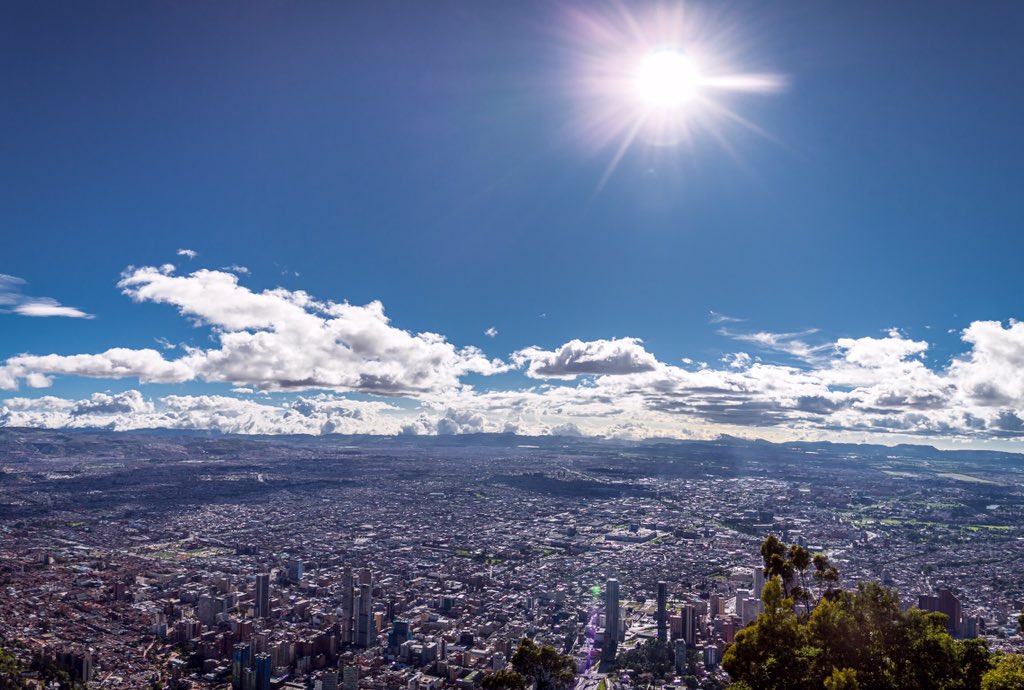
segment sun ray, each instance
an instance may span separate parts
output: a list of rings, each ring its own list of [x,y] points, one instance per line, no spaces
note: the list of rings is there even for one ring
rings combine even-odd
[[[728,145],[724,123],[736,124],[775,142],[774,136],[734,110],[730,95],[769,95],[784,91],[789,84],[784,74],[737,68],[742,34],[735,22],[721,20],[681,6],[637,12],[617,1],[610,11],[574,9],[569,22],[579,33],[574,34],[576,71],[573,87],[579,105],[573,129],[581,139],[598,150],[613,146],[613,153],[597,184],[597,191],[603,189],[632,149],[643,145],[667,150],[663,155],[685,143],[692,149],[703,131],[735,157],[735,148]]]
[[[640,116],[635,122],[628,132],[623,138],[618,149],[606,168],[596,187],[596,192],[600,192],[611,176],[621,160],[632,144],[644,123],[644,117]]]

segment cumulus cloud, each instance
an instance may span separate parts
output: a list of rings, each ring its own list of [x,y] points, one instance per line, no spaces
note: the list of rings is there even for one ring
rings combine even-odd
[[[90,398],[75,402],[69,411],[70,416],[75,417],[103,415],[130,415],[151,414],[154,409],[153,404],[144,400],[141,393],[136,390],[132,390],[112,395],[103,393],[95,393]]]
[[[146,400],[138,390],[131,390],[114,394],[97,393],[83,400],[71,400],[50,396],[35,398],[12,398],[4,401],[0,411],[0,425],[16,427],[62,428],[98,428],[122,431],[153,428],[214,431],[233,434],[380,434],[393,435],[399,433],[404,422],[399,409],[384,401],[362,401],[318,395],[278,404],[215,395],[203,396],[169,396],[156,400]]]
[[[1013,320],[1005,327],[998,321],[976,321],[962,332],[962,339],[971,345],[970,351],[952,363],[951,372],[960,382],[962,392],[971,402],[984,407],[1019,405],[1024,398],[1024,323]]]
[[[637,337],[569,341],[551,350],[531,346],[512,353],[506,361],[487,357],[479,348],[455,346],[439,333],[406,331],[392,324],[380,302],[357,305],[320,299],[298,289],[253,290],[243,285],[237,272],[202,270],[183,275],[168,265],[128,269],[117,285],[131,301],[170,306],[211,337],[210,347],[179,346],[164,351],[115,347],[95,354],[17,354],[0,365],[0,389],[47,388],[57,376],[73,376],[170,384],[197,381],[227,383],[237,395],[261,394],[259,400],[213,395],[146,399],[140,392],[98,393],[78,401],[53,397],[13,397],[0,403],[0,425],[63,427],[209,429],[234,433],[379,433],[452,434],[494,432],[533,434],[581,434],[619,439],[660,436],[706,438],[721,433],[752,433],[776,439],[831,437],[841,433],[970,440],[1024,438],[1024,323],[976,321],[961,332],[964,351],[946,365],[929,361],[930,344],[893,328],[881,334],[828,340],[817,331],[736,333],[719,331],[744,345],[743,351],[724,353],[716,367],[675,354],[680,366],[658,360]],[[467,375],[491,375],[514,370],[526,376],[507,389],[478,390],[466,382]],[[3,309],[21,303],[21,281],[4,276]],[[338,395],[349,392],[378,396],[374,401],[357,401]],[[770,355],[785,354],[781,364]]]
[[[32,317],[59,317],[92,319],[94,316],[79,309],[62,304],[53,298],[28,296],[23,293],[24,286],[28,283],[22,279],[11,275],[0,274],[0,313],[12,313]]]
[[[498,331],[496,327],[492,326],[484,330],[484,334],[492,339],[498,335]]]
[[[194,380],[223,382],[265,390],[296,390],[327,389],[387,395],[415,395],[459,386],[461,377],[470,373],[488,375],[507,370],[509,366],[474,347],[456,347],[438,333],[412,333],[392,326],[380,302],[358,305],[317,300],[305,292],[278,289],[255,292],[239,284],[238,275],[221,271],[200,270],[188,275],[176,275],[172,266],[128,269],[117,286],[134,301],[172,305],[198,327],[208,327],[220,346],[208,349],[187,348],[183,356],[170,360],[157,350],[115,348],[101,353],[74,355],[21,355],[10,358],[0,370],[0,387],[13,388],[20,379],[30,385],[47,385],[53,375],[71,375],[98,378],[136,378],[142,382],[177,383]]]
[[[527,366],[526,375],[532,378],[545,379],[573,379],[579,376],[594,375],[623,375],[655,370],[658,364],[654,356],[643,348],[642,341],[637,338],[621,338],[617,339],[589,341],[573,340],[552,351],[546,351],[536,347],[525,348],[513,354],[512,359],[519,366]]]
[[[177,250],[177,255],[180,256],[186,257],[190,260],[194,259],[198,256],[198,252],[191,249],[184,248]]]

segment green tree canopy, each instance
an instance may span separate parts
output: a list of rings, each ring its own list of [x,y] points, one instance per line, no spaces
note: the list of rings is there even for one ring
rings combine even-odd
[[[538,690],[568,690],[574,684],[576,667],[572,657],[559,654],[552,646],[538,646],[532,639],[523,637],[511,659],[511,668],[485,676],[481,683],[482,690],[524,690],[535,683]]]
[[[775,537],[768,537],[760,549],[770,578],[763,591],[764,612],[749,626],[738,632],[723,658],[723,666],[739,688],[741,683],[760,690],[833,690],[867,688],[874,690],[1024,690],[1024,685],[992,684],[1000,682],[1012,683],[1016,673],[1024,679],[1024,664],[1018,656],[1007,657],[992,669],[992,658],[984,640],[954,640],[947,632],[945,615],[912,609],[903,611],[895,593],[875,583],[861,584],[854,592],[835,589],[838,573],[825,557],[811,557],[799,547],[788,547]],[[810,602],[803,571],[812,569],[820,594],[808,614],[797,616],[793,599]]]
[[[649,673],[658,678],[670,678],[674,675],[675,661],[674,649],[671,644],[654,639],[649,639],[636,647],[625,652],[616,659],[616,667],[620,669],[627,669],[640,674]]]
[[[1024,656],[1018,655],[1005,655],[997,658],[993,667],[984,674],[981,680],[981,690],[1024,690]]]

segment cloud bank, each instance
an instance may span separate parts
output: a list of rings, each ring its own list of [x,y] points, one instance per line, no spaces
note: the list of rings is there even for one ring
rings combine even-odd
[[[0,389],[44,388],[61,376],[173,384],[191,382],[224,384],[238,395],[170,395],[150,399],[138,390],[98,393],[76,400],[54,397],[11,397],[0,402],[0,426],[205,429],[234,433],[265,434],[289,433],[446,434],[489,432],[580,434],[624,438],[660,437],[703,438],[729,433],[773,438],[909,438],[976,442],[1024,439],[1024,323],[976,320],[960,333],[964,351],[945,364],[929,362],[930,344],[893,329],[878,335],[828,340],[812,329],[798,333],[722,332],[749,351],[726,352],[718,366],[696,365],[686,357],[681,366],[661,361],[637,337],[571,341],[551,349],[531,345],[503,358],[489,357],[476,346],[457,346],[436,332],[413,333],[391,324],[380,301],[362,305],[320,300],[301,290],[253,290],[241,284],[238,273],[202,269],[180,276],[170,265],[127,269],[117,286],[133,302],[167,305],[211,336],[212,347],[179,347],[175,352],[115,347],[95,354],[15,354],[0,365]],[[492,389],[478,389],[474,377],[497,377]]]

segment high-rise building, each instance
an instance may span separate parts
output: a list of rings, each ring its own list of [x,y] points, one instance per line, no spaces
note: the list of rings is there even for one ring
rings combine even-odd
[[[717,668],[719,664],[719,655],[717,647],[709,644],[703,649],[703,658],[706,669],[713,670]]]
[[[604,654],[609,660],[614,658],[620,633],[620,613],[619,590],[619,581],[615,578],[608,578],[606,585],[605,610],[605,641]]]
[[[963,616],[959,632],[959,637],[963,639],[974,639],[978,637],[978,628],[979,616]]]
[[[392,652],[410,639],[410,622],[405,620],[395,620],[392,625],[392,628],[388,635],[388,647]]]
[[[762,596],[765,582],[764,577],[764,570],[763,566],[755,566],[753,570],[753,597],[759,600]]]
[[[359,666],[345,666],[343,670],[343,679],[342,686],[343,690],[358,690]]]
[[[372,584],[360,584],[358,596],[356,600],[356,625],[355,644],[364,647],[371,647],[376,640],[376,632],[372,612],[373,605]]]
[[[657,584],[657,639],[662,642],[667,642],[667,583],[660,580]]]
[[[683,618],[681,614],[669,615],[669,619],[670,639],[674,641],[683,637]]]
[[[204,594],[199,597],[197,604],[197,617],[206,627],[212,627],[217,624],[216,617],[220,610],[216,597],[209,594]]]
[[[947,628],[952,635],[958,636],[960,632],[962,609],[959,599],[947,588],[940,589],[938,597],[938,611],[947,615]]]
[[[256,575],[255,602],[255,618],[270,618],[270,577],[269,573],[260,573]]]
[[[955,636],[959,635],[961,627],[962,608],[958,598],[947,588],[942,588],[937,595],[918,595],[918,608],[924,611],[944,613],[947,617],[946,625],[949,632]]]
[[[242,643],[251,641],[253,630],[253,625],[251,620],[239,620],[234,625],[235,638],[238,642]]]
[[[338,690],[338,674],[337,670],[328,670],[324,672],[321,683],[322,690]]]
[[[263,653],[254,655],[255,686],[257,690],[270,690],[272,674],[272,660],[269,654]]]
[[[304,562],[300,559],[293,559],[288,562],[287,570],[288,578],[291,582],[296,583],[301,582],[304,575]]]
[[[696,608],[692,605],[688,604],[682,608],[681,614],[683,621],[683,638],[688,646],[692,647],[696,646],[696,642],[698,626],[698,618]]]
[[[341,581],[341,605],[340,603],[341,614],[339,623],[342,643],[350,645],[353,641],[353,633],[355,613],[354,606],[354,580],[351,568],[346,566],[343,571]]]
[[[683,639],[679,639],[675,641],[674,650],[674,661],[675,669],[677,674],[685,674],[688,670],[687,647],[686,641]]]
[[[232,660],[232,686],[233,690],[242,690],[243,686],[243,672],[250,667],[251,649],[249,644],[239,643],[234,646]]]

